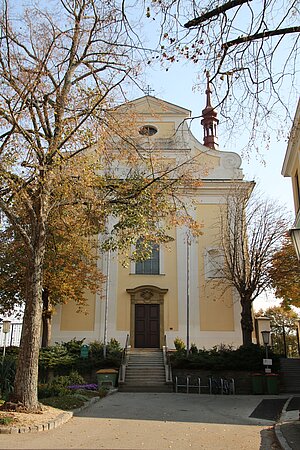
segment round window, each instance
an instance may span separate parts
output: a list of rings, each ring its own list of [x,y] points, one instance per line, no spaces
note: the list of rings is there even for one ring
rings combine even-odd
[[[139,133],[142,135],[147,136],[151,136],[157,133],[157,128],[151,125],[144,125],[139,129]]]

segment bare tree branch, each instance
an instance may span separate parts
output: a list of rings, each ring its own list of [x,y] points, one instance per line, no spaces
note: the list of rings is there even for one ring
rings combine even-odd
[[[277,30],[272,30],[247,36],[242,36],[234,40],[223,43],[222,46],[223,49],[227,49],[233,46],[241,44],[247,42],[264,39],[273,36],[285,35],[293,33],[299,33],[300,31],[300,26],[297,27],[285,28]]]
[[[227,11],[248,2],[253,1],[251,0],[232,0],[212,10],[202,14],[200,17],[193,19],[186,23],[184,25],[185,28],[189,28],[200,25],[201,24],[206,21]]]

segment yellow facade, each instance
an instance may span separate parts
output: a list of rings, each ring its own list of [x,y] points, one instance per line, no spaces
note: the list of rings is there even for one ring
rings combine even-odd
[[[209,348],[220,343],[237,346],[241,345],[240,308],[237,295],[232,288],[227,289],[222,280],[208,271],[211,255],[218,252],[220,245],[219,239],[220,229],[218,223],[220,211],[226,207],[226,197],[236,183],[244,183],[240,157],[235,153],[222,151],[206,147],[197,141],[184,121],[191,113],[187,110],[151,96],[146,96],[122,106],[119,113],[134,113],[137,118],[137,129],[132,133],[137,135],[143,126],[154,128],[154,134],[144,139],[145,145],[151,145],[157,149],[157,157],[166,164],[175,165],[187,159],[193,159],[191,170],[195,179],[200,180],[199,187],[186,188],[185,197],[187,207],[204,229],[201,237],[188,240],[185,227],[178,227],[170,232],[174,240],[159,247],[159,274],[136,274],[136,264],[130,261],[127,268],[121,265],[119,254],[101,255],[100,262],[107,277],[106,295],[101,299],[99,295],[89,297],[89,311],[87,315],[76,314],[76,306],[70,304],[58,307],[53,326],[53,341],[66,340],[74,338],[86,338],[86,342],[93,340],[103,340],[106,332],[109,339],[114,337],[123,345],[128,334],[132,346],[149,346],[163,347],[166,338],[169,347],[172,347],[175,338],[188,339],[199,347]],[[144,323],[146,328],[141,331],[140,328]],[[148,342],[147,332],[152,336]]]

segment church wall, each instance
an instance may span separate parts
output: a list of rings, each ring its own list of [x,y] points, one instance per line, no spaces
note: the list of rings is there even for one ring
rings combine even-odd
[[[116,327],[116,331],[130,331],[130,309],[131,301],[130,296],[125,289],[132,289],[141,286],[150,285],[158,287],[162,289],[169,289],[165,295],[164,300],[164,330],[172,329],[176,330],[178,328],[177,289],[176,245],[174,241],[161,246],[161,275],[136,275],[134,272],[134,263],[129,267],[123,267],[121,263],[118,264],[117,304]],[[175,236],[175,230],[169,232],[170,236]]]
[[[220,230],[219,224],[221,211],[221,204],[202,204],[197,209],[198,220],[203,222],[203,235],[199,237],[199,276],[200,290],[199,294],[200,306],[200,326],[202,331],[234,331],[234,313],[232,299],[232,289],[225,289],[224,285],[221,278],[208,278],[206,264],[206,253],[209,249],[214,248],[221,250],[218,237]]]
[[[94,329],[95,305],[96,295],[89,292],[86,292],[85,296],[87,299],[86,305],[83,308],[84,312],[78,312],[78,305],[73,301],[66,304],[62,305],[61,312],[61,320],[60,327],[61,331],[93,331]]]

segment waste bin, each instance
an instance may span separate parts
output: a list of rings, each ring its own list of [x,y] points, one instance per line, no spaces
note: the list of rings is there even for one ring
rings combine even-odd
[[[80,351],[80,357],[84,359],[87,359],[89,354],[89,346],[85,344],[81,346]]]
[[[264,394],[264,374],[259,373],[255,373],[253,374],[252,375],[252,393],[255,394]]]
[[[266,374],[266,378],[267,392],[269,394],[279,394],[279,378],[278,374],[273,374],[273,373],[271,374]]]
[[[115,369],[101,369],[96,372],[97,376],[98,388],[105,386],[111,387],[115,387],[117,382],[118,375],[118,371]]]

